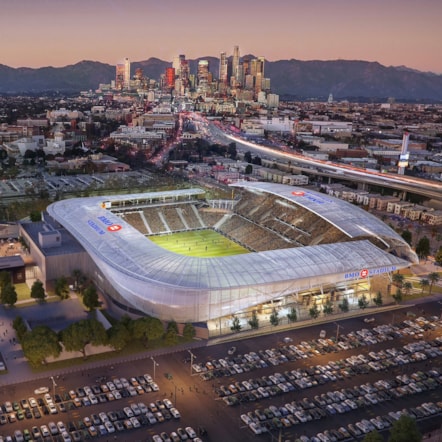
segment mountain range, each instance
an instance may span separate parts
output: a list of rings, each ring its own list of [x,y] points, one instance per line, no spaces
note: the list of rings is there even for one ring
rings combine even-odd
[[[360,60],[303,61],[292,59],[291,60],[265,61],[265,76],[271,79],[271,90],[285,99],[325,99],[331,94],[336,99],[382,100],[393,96],[396,100],[442,102],[442,75],[418,71],[404,67],[388,67],[376,62],[358,61]],[[100,83],[110,83],[115,76],[115,66],[95,61],[82,61],[75,64],[57,68],[51,67],[35,68],[13,68],[0,64],[0,94],[38,94],[46,92],[75,93],[84,90],[96,90]],[[156,58],[150,58],[144,61],[130,63],[132,74],[138,68],[142,69],[145,76],[157,80],[172,63]],[[190,73],[196,73],[197,64],[200,59],[208,60],[210,69],[216,79],[218,75],[219,60],[215,57],[203,57],[189,61]]]

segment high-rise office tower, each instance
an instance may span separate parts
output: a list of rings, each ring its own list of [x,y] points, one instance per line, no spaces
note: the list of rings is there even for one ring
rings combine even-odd
[[[118,90],[122,90],[124,88],[125,70],[125,66],[122,62],[116,65],[116,67],[115,88]]]
[[[235,46],[233,49],[232,66],[232,76],[236,78],[237,80],[239,61],[240,58],[239,53],[239,46]]]
[[[221,52],[220,56],[219,73],[219,78],[220,84],[222,84],[227,85],[228,81],[228,60],[225,52]]]
[[[166,70],[165,77],[166,87],[170,89],[171,89],[174,87],[175,81],[175,69],[172,67],[167,67]]]
[[[175,73],[177,77],[180,77],[181,71],[181,67],[182,61],[186,60],[185,59],[185,55],[183,54],[182,54],[175,56],[173,59],[172,66],[175,70]]]
[[[130,60],[127,58],[125,58],[124,63],[124,88],[129,89],[130,87],[130,78],[131,80],[130,73]]]
[[[209,72],[209,62],[206,60],[199,60],[197,70],[197,78],[198,84],[206,83],[208,82]]]

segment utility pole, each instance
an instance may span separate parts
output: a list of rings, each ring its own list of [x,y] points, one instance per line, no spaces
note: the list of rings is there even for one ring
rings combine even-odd
[[[55,397],[56,387],[57,385],[53,376],[50,377],[50,378],[52,382],[53,388],[53,393],[54,399],[55,401]]]

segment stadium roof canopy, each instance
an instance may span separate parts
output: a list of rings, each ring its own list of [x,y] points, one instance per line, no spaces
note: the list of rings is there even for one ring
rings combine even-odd
[[[63,200],[52,204],[48,208],[48,213],[74,236],[80,242],[115,289],[120,295],[119,301],[148,314],[167,320],[173,319],[179,322],[202,322],[231,314],[278,297],[335,283],[355,280],[408,267],[415,257],[403,239],[383,223],[364,211],[352,205],[320,193],[291,186],[265,183],[241,183],[236,185],[248,190],[270,193],[300,205],[322,217],[346,233],[353,239],[347,242],[275,250],[215,258],[202,258],[179,255],[158,246],[108,208],[143,204],[152,201],[171,201],[175,198],[189,198],[205,193],[200,189],[190,189],[157,193],[105,196]],[[410,251],[400,257],[382,250],[367,240],[371,236],[401,244],[402,249]]]

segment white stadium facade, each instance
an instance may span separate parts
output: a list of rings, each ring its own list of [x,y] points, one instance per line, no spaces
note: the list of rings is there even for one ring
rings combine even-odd
[[[316,191],[279,184],[259,182],[239,182],[231,185],[236,197],[231,200],[208,201],[204,190],[197,188],[168,191],[69,199],[56,202],[47,207],[46,221],[35,231],[23,224],[24,234],[37,258],[43,280],[70,274],[76,267],[90,276],[117,309],[137,314],[148,314],[166,321],[201,323],[207,325],[230,319],[268,304],[282,306],[292,303],[301,305],[305,296],[331,294],[332,298],[340,289],[350,293],[352,287],[370,293],[370,282],[380,276],[385,277],[418,261],[416,255],[402,238],[383,222],[358,207]],[[170,234],[177,230],[213,229],[248,248],[250,253],[215,258],[184,256],[162,248],[148,238],[154,234]],[[78,242],[77,249],[71,242]]]

